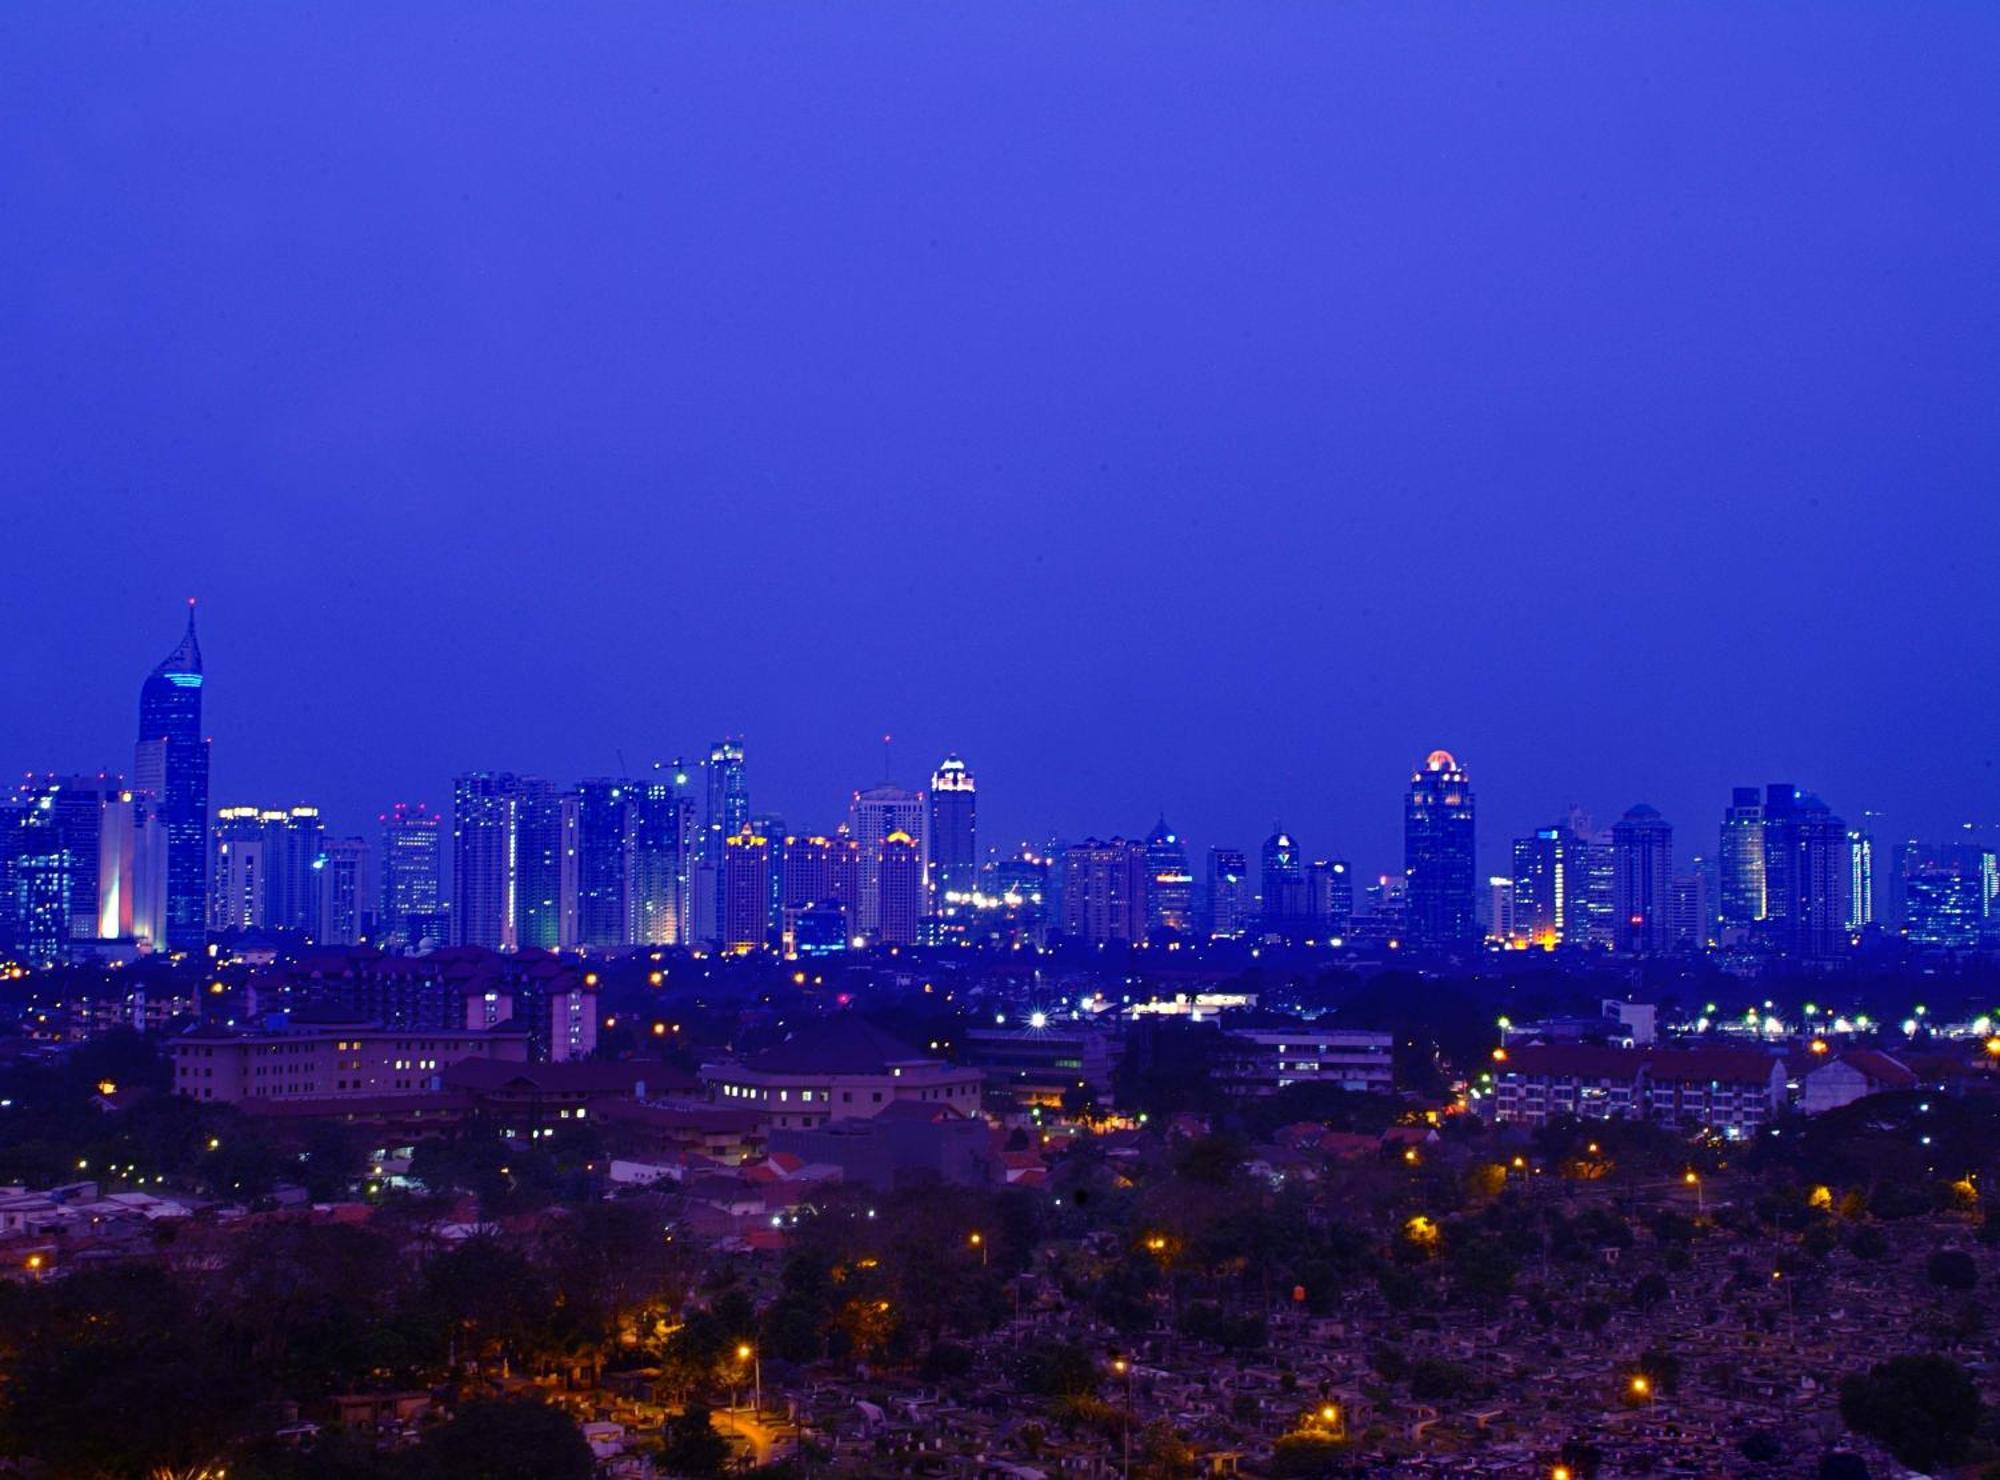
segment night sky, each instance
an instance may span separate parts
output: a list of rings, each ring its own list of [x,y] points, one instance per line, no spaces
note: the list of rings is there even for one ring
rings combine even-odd
[[[454,770],[509,767],[573,780],[747,736],[755,807],[823,827],[880,771],[883,731],[909,784],[955,747],[980,776],[986,841],[1146,829],[1162,806],[1193,842],[1255,846],[1278,819],[1315,855],[1400,864],[1400,789],[1424,752],[1448,745],[1473,773],[1485,864],[1574,799],[1604,819],[1645,798],[1706,851],[1730,785],[1796,779],[1889,837],[2000,817],[2000,106],[2000,6],[1978,4],[426,5],[91,5],[0,8],[0,494],[7,519],[0,767],[129,770],[139,684],[199,594],[217,803],[320,801],[345,831],[400,797],[446,804]]]

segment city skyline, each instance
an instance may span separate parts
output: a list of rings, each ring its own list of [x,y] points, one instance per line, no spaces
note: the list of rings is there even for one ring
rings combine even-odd
[[[891,777],[849,789],[843,799],[811,809],[772,804],[759,783],[753,742],[734,732],[726,738],[614,772],[579,777],[533,768],[457,767],[438,790],[441,803],[420,794],[374,805],[369,816],[352,820],[319,802],[319,796],[354,792],[354,784],[298,787],[294,793],[246,798],[225,780],[206,812],[212,830],[232,813],[307,808],[314,813],[314,826],[330,837],[366,836],[373,845],[380,827],[399,809],[427,807],[451,829],[455,788],[468,776],[516,777],[550,788],[549,799],[580,789],[679,777],[678,787],[694,805],[691,854],[698,863],[705,847],[716,847],[746,821],[782,819],[788,834],[829,833],[851,821],[864,793],[881,791],[906,813],[905,826],[921,815],[925,825],[916,829],[920,844],[927,846],[936,815],[938,778],[968,768],[955,747],[942,752],[935,769],[912,765],[912,771],[931,771],[920,786],[902,787]],[[1669,867],[1683,867],[1696,857],[1715,861],[1725,852],[1723,835],[1730,803],[1710,815],[1721,819],[1711,828],[1698,810],[1677,816],[1643,798],[1602,812],[1572,798],[1560,805],[1565,828],[1609,835],[1634,810],[1664,817],[1670,837]],[[201,704],[215,692],[203,687],[202,656],[195,639],[196,600],[187,600],[187,629],[179,645],[147,678],[144,723],[165,704],[193,702],[194,723],[201,725]],[[1009,807],[981,784],[978,861],[984,863],[1057,842],[1076,842],[1095,835],[1143,837],[1138,828],[1087,824],[1068,834],[1054,828],[1009,834],[991,821],[994,810],[1006,815]],[[1871,808],[1848,808],[1854,831],[1864,832],[1879,846],[1918,841],[1935,845],[2000,842],[2000,821],[1965,818],[1928,829],[1897,829],[1895,819]],[[1490,877],[1519,870],[1521,844],[1549,831],[1542,823],[1546,811],[1519,828],[1497,828],[1491,820],[1478,830],[1471,893],[1482,894]],[[1313,860],[1336,859],[1351,866],[1360,882],[1398,873],[1409,863],[1408,822],[1392,857],[1372,858],[1340,844],[1319,844],[1280,822],[1279,828],[1295,840],[1301,868]],[[1177,840],[1194,858],[1215,847],[1255,853],[1263,840],[1253,827],[1204,841],[1176,825]],[[53,761],[17,772],[27,785],[53,775],[124,775],[114,767],[89,768]],[[885,777],[903,773],[893,734],[876,737]],[[1413,776],[1461,764],[1442,748],[1415,764]],[[1729,786],[1730,802],[1755,801],[1766,786],[1790,786],[1792,782]],[[602,916],[583,930],[583,939],[609,939],[623,927]],[[208,802],[210,733],[202,738],[199,782],[204,803]],[[172,667],[189,668],[202,683],[170,685],[164,674]],[[214,911],[205,870],[196,892],[204,921]],[[1204,809],[1169,805],[1160,810],[1159,821]],[[1718,882],[1719,898],[1710,904],[1727,914],[1728,886]],[[717,807],[734,826],[714,827],[710,815]],[[1463,915],[1468,897],[1463,879],[1455,909]],[[143,745],[130,777],[134,785],[146,751]],[[451,894],[456,864],[446,867],[447,895]],[[623,747],[613,747],[620,764],[628,760]],[[1017,815],[1028,807],[1017,797],[1013,809]],[[1488,799],[1491,792],[1482,784],[1477,794]],[[193,780],[181,784],[192,796]]]

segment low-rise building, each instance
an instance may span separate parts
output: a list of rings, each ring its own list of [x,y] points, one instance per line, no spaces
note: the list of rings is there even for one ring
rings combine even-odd
[[[1358,1092],[1389,1093],[1393,1090],[1393,1034],[1325,1025],[1263,1010],[1226,1013],[1220,1020],[1224,1038],[1216,1056],[1216,1073],[1226,1093],[1243,1098],[1263,1098],[1293,1084],[1324,1084]]]
[[[1801,1076],[1801,1110],[1811,1116],[1838,1109],[1868,1096],[1913,1089],[1919,1084],[1918,1075],[1900,1060],[1879,1050],[1859,1049],[1842,1052]]]
[[[391,1029],[369,1024],[334,1023],[290,1026],[257,1031],[219,1027],[201,1028],[175,1038],[169,1043],[176,1092],[203,1101],[305,1100],[429,1093],[439,1090],[442,1070],[467,1058],[485,1058],[521,1063],[528,1059],[529,1034],[510,1025],[492,1029]]]
[[[836,1119],[868,1118],[901,1101],[947,1105],[968,1116],[978,1114],[984,1075],[978,1068],[957,1066],[916,1050],[857,1017],[843,1014],[748,1059],[703,1065],[699,1073],[714,1103],[758,1109],[775,1129],[811,1128]]]
[[[1497,1120],[1534,1126],[1563,1115],[1587,1119],[1644,1118],[1675,1128],[1709,1128],[1733,1139],[1747,1136],[1776,1116],[1785,1101],[1785,1069],[1781,1057],[1757,1049],[1707,1046],[1683,1049],[1648,1049],[1576,1044],[1531,1044],[1505,1048],[1494,1075]]]

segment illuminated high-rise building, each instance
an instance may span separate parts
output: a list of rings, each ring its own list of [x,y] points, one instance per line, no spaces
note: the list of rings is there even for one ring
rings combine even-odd
[[[1838,954],[1849,945],[1847,888],[1852,864],[1845,825],[1820,799],[1786,782],[1766,787],[1762,810],[1765,917],[1760,935],[1768,946],[1784,954],[1805,958],[1827,958]]]
[[[844,835],[787,836],[780,864],[779,915],[781,937],[790,951],[799,941],[801,918],[810,913],[823,925],[837,915],[840,921],[839,937],[845,941],[852,933],[847,921],[858,887],[859,868],[858,845]]]
[[[1932,948],[1971,950],[1980,946],[1990,905],[1989,882],[1995,870],[1995,853],[1976,845],[1954,844],[1939,846],[1912,845],[1902,853],[1905,932],[1911,944]]]
[[[692,943],[692,859],[698,826],[689,768],[677,760],[667,766],[655,765],[651,777],[632,784],[628,873],[628,920],[634,944],[684,947]]]
[[[1306,895],[1308,920],[1316,936],[1337,940],[1344,939],[1352,933],[1354,913],[1353,872],[1347,860],[1317,860],[1306,868]]]
[[[631,941],[627,920],[629,851],[634,784],[623,778],[589,778],[578,783],[575,796],[575,945],[586,949],[615,947]]]
[[[1262,909],[1262,928],[1266,933],[1290,937],[1303,934],[1308,922],[1308,909],[1305,882],[1305,868],[1299,845],[1293,836],[1280,829],[1267,839],[1262,848],[1260,874]]]
[[[451,926],[454,943],[504,950],[559,947],[563,933],[565,817],[565,799],[546,779],[509,773],[478,772],[460,776],[454,783],[453,829],[454,893]]]
[[[772,865],[770,840],[746,821],[738,833],[725,840],[721,874],[722,904],[722,949],[735,955],[765,950],[769,944]]]
[[[1207,900],[1210,935],[1215,938],[1230,939],[1242,936],[1250,927],[1254,910],[1251,879],[1246,856],[1239,848],[1211,847],[1207,856]]]
[[[1062,926],[1067,937],[1094,945],[1116,942],[1134,943],[1144,939],[1148,870],[1145,844],[1113,837],[1108,842],[1092,838],[1067,847],[1062,854],[1063,885],[1061,892]]]
[[[1874,897],[1873,837],[1865,831],[1851,830],[1848,835],[1848,906],[1846,926],[1851,935],[1857,935],[1876,920]]]
[[[1486,939],[1491,943],[1506,945],[1514,942],[1516,937],[1515,880],[1509,876],[1489,876],[1487,883],[1487,926]]]
[[[704,765],[705,799],[701,836],[695,859],[694,903],[695,941],[710,944],[719,943],[722,933],[720,871],[726,839],[737,834],[750,819],[745,745],[739,737],[729,737],[714,742]]]
[[[1613,827],[1611,851],[1614,875],[1613,926],[1615,947],[1622,952],[1657,953],[1669,949],[1672,943],[1671,898],[1673,875],[1673,828],[1653,806],[1642,803],[1629,808]]]
[[[878,917],[873,937],[884,946],[904,946],[917,942],[919,923],[925,913],[924,854],[919,838],[899,828],[882,840],[878,857]]]
[[[1762,794],[1754,787],[1734,787],[1731,800],[1723,820],[1717,857],[1717,907],[1721,941],[1728,945],[1742,941],[1766,918],[1766,861]]]
[[[1411,944],[1428,950],[1457,949],[1476,943],[1478,932],[1476,909],[1477,881],[1474,795],[1466,772],[1449,751],[1433,750],[1412,777],[1405,805],[1406,933]]]
[[[369,940],[373,927],[373,897],[369,849],[364,838],[328,839],[313,867],[316,890],[313,937],[318,944],[330,946],[350,946]]]
[[[1149,934],[1185,934],[1193,929],[1193,878],[1185,842],[1172,830],[1162,816],[1145,840],[1149,873],[1147,909],[1147,930]]]
[[[434,937],[442,917],[442,819],[423,804],[398,803],[378,819],[382,830],[380,865],[382,888],[378,929],[383,938],[412,945]]]
[[[881,861],[884,840],[894,833],[902,833],[917,844],[920,863],[923,856],[922,842],[927,819],[924,795],[885,782],[853,793],[850,807],[849,834],[859,846],[861,872],[856,909],[850,923],[854,934],[873,938],[881,931]]]
[[[1711,904],[1710,875],[1698,866],[1690,872],[1676,876],[1671,884],[1669,939],[1670,948],[1682,952],[1700,951],[1709,944],[1712,936],[1715,913]]]
[[[263,814],[266,828],[266,926],[309,934],[316,932],[319,897],[316,865],[325,849],[325,829],[318,807],[301,805],[282,810],[274,809]]]
[[[1544,950],[1567,943],[1578,944],[1579,897],[1583,883],[1580,862],[1581,843],[1564,823],[1538,829],[1532,837],[1517,839],[1513,845],[1512,906],[1512,939]]]
[[[193,601],[189,601],[187,630],[178,646],[155,667],[142,686],[132,791],[154,803],[166,833],[166,915],[163,944],[175,951],[198,949],[204,942],[209,904],[208,874],[210,859],[208,824],[209,742],[201,733],[202,661],[195,630]]]
[[[929,874],[932,911],[938,909],[946,895],[968,896],[977,889],[979,864],[976,836],[976,780],[962,759],[954,753],[946,756],[932,776],[929,798]]]

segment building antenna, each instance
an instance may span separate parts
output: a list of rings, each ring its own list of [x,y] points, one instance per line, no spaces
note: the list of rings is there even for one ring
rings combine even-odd
[[[891,779],[891,746],[893,735],[886,733],[882,737],[884,766],[883,773],[883,783],[888,784]]]
[[[621,778],[629,775],[627,763],[621,748],[614,748],[618,763],[618,773]]]

